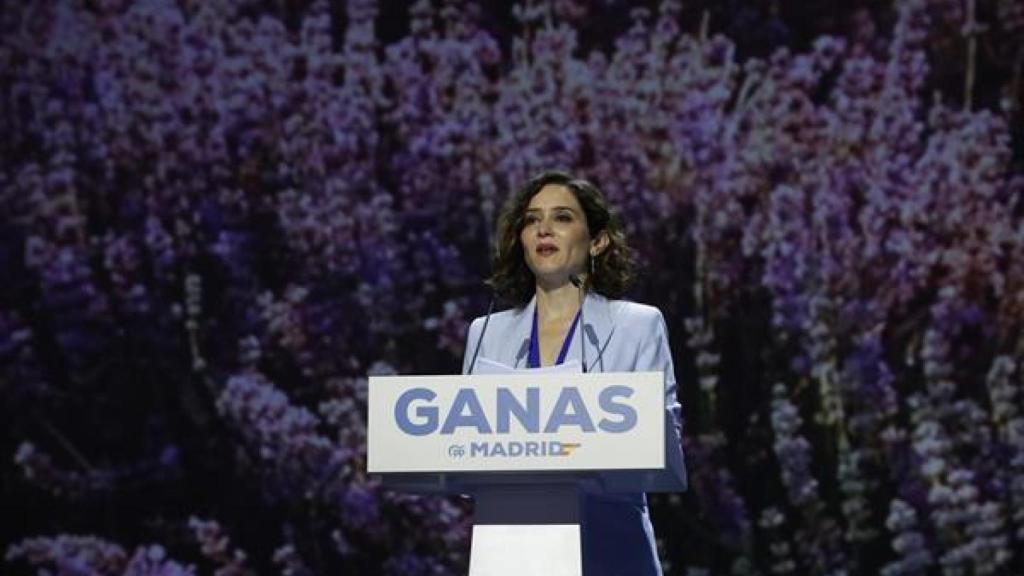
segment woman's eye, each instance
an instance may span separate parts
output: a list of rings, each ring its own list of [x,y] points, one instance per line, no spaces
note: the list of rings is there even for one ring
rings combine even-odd
[[[560,222],[571,222],[572,220],[572,216],[568,214],[560,214],[556,216],[556,220]]]

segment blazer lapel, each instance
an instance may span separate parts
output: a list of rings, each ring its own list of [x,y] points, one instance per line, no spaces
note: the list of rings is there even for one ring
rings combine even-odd
[[[532,329],[532,321],[536,305],[536,295],[523,307],[515,310],[511,319],[508,330],[509,338],[509,345],[504,349],[506,356],[502,359],[505,364],[514,368],[525,368],[528,362],[529,342]]]
[[[587,365],[588,373],[596,369],[601,372],[605,372],[604,354],[616,327],[613,322],[611,303],[604,297],[596,293],[588,292],[584,301],[584,326],[583,335],[587,352]]]

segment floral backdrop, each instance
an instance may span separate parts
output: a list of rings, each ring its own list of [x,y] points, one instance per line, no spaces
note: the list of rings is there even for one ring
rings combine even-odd
[[[466,571],[471,502],[388,492],[364,473],[367,374],[457,372],[468,321],[486,309],[490,238],[497,211],[514,186],[544,168],[564,168],[596,181],[619,209],[644,268],[632,297],[661,307],[669,323],[685,415],[691,492],[650,498],[660,552],[667,574],[1024,574],[1024,85],[1024,5],[1015,0],[716,1],[527,0],[514,4],[460,0],[42,0],[0,3],[0,482],[0,572],[19,574],[341,574],[442,575]]]

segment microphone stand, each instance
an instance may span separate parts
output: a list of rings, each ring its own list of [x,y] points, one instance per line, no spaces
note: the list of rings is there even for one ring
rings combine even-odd
[[[475,366],[481,345],[489,323],[490,318],[493,312],[494,304],[495,306],[496,295],[492,292],[484,324],[479,335],[471,362],[466,375],[471,375]]]
[[[585,338],[586,340],[585,327],[584,305],[585,301],[585,283],[579,274],[572,274],[569,278],[571,283],[578,288],[579,294],[579,304],[580,302],[579,316],[580,353],[581,353],[582,371],[584,374],[588,372],[586,357]]]

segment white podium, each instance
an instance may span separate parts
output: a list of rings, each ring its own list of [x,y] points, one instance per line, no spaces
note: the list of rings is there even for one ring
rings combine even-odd
[[[663,376],[661,372],[584,374],[541,370],[466,376],[385,376],[369,378],[367,473],[379,476],[390,489],[424,493],[468,494],[476,500],[469,576],[582,576],[580,493],[680,492],[688,487],[678,431],[666,409]]]

